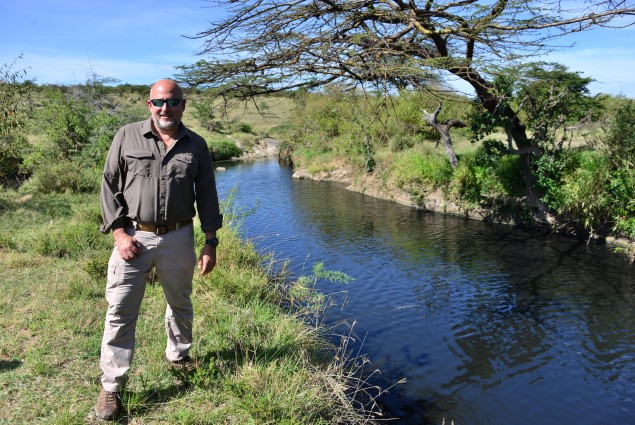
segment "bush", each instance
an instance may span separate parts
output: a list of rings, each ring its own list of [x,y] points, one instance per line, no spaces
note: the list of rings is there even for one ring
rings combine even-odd
[[[23,187],[23,191],[29,192],[31,191],[41,193],[90,193],[99,191],[101,182],[101,174],[98,168],[87,168],[78,166],[78,164],[69,160],[61,160],[63,161],[44,163],[37,167],[29,180]]]
[[[471,203],[477,203],[481,200],[482,182],[483,178],[478,178],[473,162],[474,161],[463,161],[460,162],[458,167],[454,171],[448,187],[449,191],[449,195],[459,200]]]
[[[79,222],[70,224],[63,226],[55,226],[49,229],[38,237],[35,242],[35,249],[37,253],[42,255],[59,258],[80,259],[92,255],[95,251],[108,252],[112,249],[112,239],[104,236],[98,230],[98,226],[91,222]],[[87,267],[91,272],[94,266],[89,266],[87,262]]]
[[[7,179],[12,179],[20,175],[20,169],[23,158],[29,147],[24,131],[26,127],[31,107],[31,98],[32,82],[19,83],[26,74],[25,70],[13,71],[12,69],[16,62],[0,65],[0,181]]]
[[[522,173],[521,160],[518,155],[504,155],[500,160],[496,166],[495,173],[497,180],[500,184],[504,193],[510,196],[522,196],[525,187]]]
[[[210,150],[212,157],[213,161],[217,161],[230,160],[234,158],[240,157],[242,154],[242,150],[233,142],[229,140],[215,140],[210,143],[211,145]]]
[[[419,186],[423,186],[424,191],[443,186],[449,181],[452,174],[452,167],[444,156],[436,154],[424,154],[417,152],[408,152],[400,156],[395,162],[393,168],[395,183],[400,187]]]
[[[565,181],[565,179],[577,170],[584,155],[582,152],[570,151],[559,151],[552,155],[544,155],[533,163],[535,169],[536,181],[538,188],[543,194],[542,200],[547,206],[553,210],[559,210],[563,202],[563,196],[562,192]]]
[[[552,200],[551,205],[557,206],[557,211],[567,220],[579,222],[587,229],[593,232],[604,226],[610,221],[612,200],[607,189],[610,177],[607,158],[601,155],[590,153],[578,156],[577,167],[572,171],[563,175],[560,185],[549,188]]]
[[[21,135],[0,135],[0,181],[17,177],[21,174],[21,168],[25,153],[29,150],[29,145],[27,139]]]
[[[607,135],[601,142],[605,150],[612,161],[612,168],[635,168],[635,102],[631,101],[620,106],[612,120],[610,121]]]

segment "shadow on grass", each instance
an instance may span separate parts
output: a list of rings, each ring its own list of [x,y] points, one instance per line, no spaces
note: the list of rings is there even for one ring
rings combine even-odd
[[[16,369],[21,366],[23,362],[16,360],[0,360],[0,373]]]

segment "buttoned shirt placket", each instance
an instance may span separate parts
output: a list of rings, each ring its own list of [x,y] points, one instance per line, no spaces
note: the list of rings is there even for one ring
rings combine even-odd
[[[167,182],[168,172],[166,159],[167,153],[164,142],[158,138],[157,143],[159,149],[160,159],[160,169],[159,190],[159,194],[158,223],[170,224],[167,221],[166,211],[167,211],[166,205],[167,191]]]

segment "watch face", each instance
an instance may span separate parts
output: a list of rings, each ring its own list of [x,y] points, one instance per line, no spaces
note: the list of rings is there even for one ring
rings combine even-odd
[[[220,241],[216,238],[212,238],[210,239],[206,239],[206,244],[210,245],[214,247],[218,246],[219,242]]]

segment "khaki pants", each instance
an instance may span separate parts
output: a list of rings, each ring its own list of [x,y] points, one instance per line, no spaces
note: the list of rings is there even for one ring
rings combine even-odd
[[[146,277],[154,265],[167,302],[165,321],[167,337],[166,357],[171,360],[179,360],[187,355],[192,342],[192,332],[193,310],[190,297],[192,290],[192,280],[196,262],[193,225],[191,224],[159,236],[149,232],[126,229],[129,234],[134,235],[143,246],[137,257],[129,261],[122,260],[115,246],[109,261],[106,294],[108,306],[102,343],[100,364],[103,374],[101,379],[103,387],[106,391],[120,391],[132,361],[135,342],[135,329],[141,303],[144,296]]]

